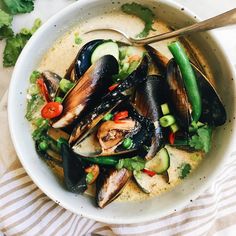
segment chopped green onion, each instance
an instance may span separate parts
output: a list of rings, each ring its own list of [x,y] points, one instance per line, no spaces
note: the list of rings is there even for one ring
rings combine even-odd
[[[54,101],[57,102],[62,103],[63,99],[64,98],[58,97],[56,97]]]
[[[129,69],[130,65],[128,62],[125,62],[122,67],[123,72],[124,71],[127,71]]]
[[[33,122],[34,125],[38,127],[39,127],[43,124],[44,120],[41,116],[40,118],[38,118],[34,121]]]
[[[39,27],[40,27],[42,23],[41,19],[37,18],[38,19],[35,19],[33,27],[31,29],[31,33],[34,34]]]
[[[132,63],[131,61],[128,71],[129,74],[133,72],[138,66],[140,63],[140,61],[133,61]]]
[[[30,84],[28,91],[29,94],[31,95],[35,95],[39,93],[39,89],[37,85],[35,84]]]
[[[39,149],[42,151],[46,151],[48,148],[48,143],[45,141],[43,141],[39,143]]]
[[[105,115],[103,119],[105,121],[112,120],[113,116],[111,113],[109,113]]]
[[[162,117],[159,119],[160,124],[162,127],[166,127],[170,126],[175,123],[175,119],[174,116],[170,115],[166,115]]]
[[[36,83],[36,81],[41,75],[42,74],[38,71],[33,71],[31,75],[30,76],[30,83]]]
[[[171,125],[170,128],[173,133],[176,133],[179,129],[179,125],[178,127],[177,123],[175,123]]]
[[[60,89],[65,93],[67,93],[74,85],[74,83],[68,80],[63,78],[63,80],[62,78],[59,84]]]
[[[92,172],[91,172],[87,174],[86,177],[86,181],[88,184],[93,180],[94,176]]]
[[[20,32],[22,34],[27,35],[31,34],[31,30],[27,28],[22,28]]]
[[[163,115],[166,115],[170,113],[169,107],[167,103],[165,103],[161,105],[161,108]]]
[[[123,142],[122,144],[125,149],[129,149],[133,146],[133,142],[131,138],[126,138]]]

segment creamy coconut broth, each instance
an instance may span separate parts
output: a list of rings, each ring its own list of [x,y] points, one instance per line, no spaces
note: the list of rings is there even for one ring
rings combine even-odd
[[[110,26],[112,21],[112,26],[126,32],[133,37],[143,29],[143,22],[138,17],[129,15],[119,12],[111,13],[89,19],[85,22],[80,23],[80,24],[72,29],[61,38],[57,40],[48,52],[43,57],[36,71],[42,72],[46,70],[52,71],[62,77],[64,77],[67,71],[78,52],[85,44],[95,39],[111,39],[117,41],[121,41],[125,42],[125,39],[120,35],[116,33],[107,31],[85,34],[83,33],[89,30],[95,28]],[[167,171],[168,173],[168,178],[166,174],[162,175],[157,174],[151,177],[147,173],[145,177],[149,183],[151,190],[148,194],[142,191],[133,178],[130,178],[128,182],[116,201],[134,201],[141,200],[156,196],[171,189],[184,180],[180,178],[183,165],[187,164],[191,166],[191,172],[193,172],[200,164],[205,155],[205,153],[201,150],[191,150],[191,151],[174,147],[167,144],[165,146],[170,158],[170,165]],[[203,56],[199,52],[195,46],[191,43],[191,52],[187,50],[190,58],[193,62],[199,62],[209,80],[212,80],[211,73]],[[170,39],[151,45],[166,57],[170,59],[172,55],[167,46],[170,43],[177,39]],[[169,31],[169,27],[157,19],[152,26],[156,31],[151,31],[150,35],[163,33]],[[51,161],[46,160],[47,162],[52,168],[57,176],[63,181],[63,172],[62,168],[52,164]],[[91,195],[95,195],[95,184],[88,185],[88,188],[85,193]],[[77,36],[83,41],[79,44],[75,44],[75,37]],[[190,43],[181,41],[186,49]]]

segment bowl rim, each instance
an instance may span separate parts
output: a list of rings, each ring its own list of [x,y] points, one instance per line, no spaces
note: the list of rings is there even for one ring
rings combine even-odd
[[[32,36],[24,48],[19,57],[14,68],[10,84],[8,96],[8,118],[11,138],[16,152],[19,159],[22,165],[27,173],[40,190],[44,193],[51,199],[56,202],[56,199],[53,193],[44,189],[44,186],[41,185],[40,180],[36,177],[27,164],[25,159],[21,150],[23,148],[18,145],[17,137],[14,132],[15,121],[14,112],[13,108],[14,106],[13,96],[10,95],[14,93],[15,88],[17,84],[17,78],[18,72],[23,61],[26,53],[31,47],[34,43],[39,35],[43,33],[48,28],[56,23],[57,19],[61,18],[61,15],[65,15],[70,13],[74,7],[80,7],[84,6],[88,2],[85,0],[81,0],[71,4],[65,8],[61,10],[53,16],[38,29],[36,33]],[[86,212],[83,208],[80,213],[76,212],[71,205],[65,202],[61,201],[60,206],[64,207],[74,213],[79,214],[85,217],[95,220],[108,223],[119,224],[123,224],[140,223],[149,221],[154,220],[162,216],[167,215],[173,212],[171,209],[167,209],[163,214],[150,214],[146,216],[141,219],[132,218],[125,222],[118,218],[108,218],[99,216],[95,216]],[[233,150],[234,144],[236,141],[236,131],[233,130],[232,137],[234,137],[232,141],[225,150],[227,154],[225,156],[214,170],[209,177],[206,182],[202,183],[202,186],[195,190],[191,195],[191,199],[195,199],[211,184],[218,174],[220,170],[222,165],[226,163],[231,154]],[[230,73],[236,78],[235,70],[232,64],[220,42],[215,32],[208,32],[209,36],[213,39],[215,44],[227,63]],[[172,0],[162,0],[166,4],[174,8],[179,9],[184,8],[186,14],[196,22],[202,20],[197,15],[185,6]],[[181,203],[177,204],[175,208],[179,210],[185,207],[189,203],[189,199],[183,199]],[[90,4],[99,1],[97,0],[91,0]],[[158,0],[154,1],[159,2]]]

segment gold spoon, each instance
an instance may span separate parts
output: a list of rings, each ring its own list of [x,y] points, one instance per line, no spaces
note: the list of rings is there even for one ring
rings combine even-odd
[[[136,39],[131,37],[121,30],[110,27],[106,28],[98,28],[85,32],[85,34],[96,31],[105,31],[103,30],[113,31],[118,33],[124,36],[131,44],[132,45],[139,46],[149,44],[160,41],[178,36],[180,36],[191,33],[209,30],[231,25],[236,23],[236,8],[216,16],[200,22],[191,25],[174,31],[157,35],[141,39]]]

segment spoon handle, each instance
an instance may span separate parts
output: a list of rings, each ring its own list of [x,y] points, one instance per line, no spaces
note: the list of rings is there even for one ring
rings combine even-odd
[[[236,24],[236,8],[233,9],[224,13],[208,19],[180,29],[170,32],[150,37],[143,39],[139,39],[129,38],[130,42],[136,45],[143,45],[152,43],[171,38],[189,33],[203,31],[217,28],[234,24]]]

